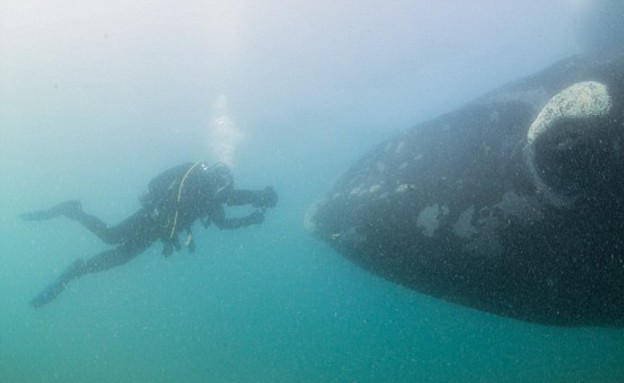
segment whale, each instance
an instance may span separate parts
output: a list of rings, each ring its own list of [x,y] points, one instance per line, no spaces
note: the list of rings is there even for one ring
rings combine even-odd
[[[624,49],[605,52],[580,54],[559,61],[542,71],[496,89],[455,110],[414,126],[378,144],[340,175],[328,191],[306,214],[305,225],[314,236],[354,263],[378,276],[416,291],[463,306],[518,320],[553,326],[624,326]]]

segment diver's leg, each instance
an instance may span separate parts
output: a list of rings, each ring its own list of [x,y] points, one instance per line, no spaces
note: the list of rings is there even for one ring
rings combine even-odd
[[[111,230],[106,223],[97,217],[89,214],[83,211],[80,201],[74,200],[70,200],[56,205],[49,209],[30,212],[20,215],[24,220],[35,221],[51,219],[60,216],[64,216],[78,222],[101,239],[108,244],[117,244],[121,242],[120,230]]]
[[[107,224],[97,217],[89,214],[80,209],[80,210],[73,213],[69,218],[74,219],[98,237],[104,242],[108,244],[117,244],[121,242],[121,238],[119,230],[110,229]]]
[[[134,243],[152,243],[157,237],[155,222],[152,217],[149,209],[142,209],[136,212],[115,226],[111,227],[95,216],[86,213],[81,209],[73,213],[70,217],[77,221],[107,244]]]
[[[149,245],[151,243],[139,244],[123,244],[113,249],[102,252],[84,262],[82,269],[82,274],[101,272],[126,263],[144,251]]]
[[[103,271],[125,263],[132,259],[143,251],[149,244],[139,245],[123,244],[114,249],[109,250],[102,252],[87,260],[78,259],[53,282],[30,302],[31,306],[38,307],[46,305],[59,295],[66,287],[69,282],[80,277],[85,274]]]

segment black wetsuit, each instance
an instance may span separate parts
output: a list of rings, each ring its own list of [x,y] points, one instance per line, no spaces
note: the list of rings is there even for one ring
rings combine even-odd
[[[75,220],[91,231],[106,243],[118,246],[102,252],[87,260],[78,259],[58,278],[30,302],[33,306],[40,307],[50,302],[62,291],[70,281],[88,273],[99,272],[126,263],[142,252],[159,238],[164,244],[163,254],[168,255],[175,249],[180,250],[179,235],[183,230],[186,234],[185,244],[192,252],[194,248],[191,231],[192,224],[199,219],[206,226],[211,222],[221,229],[233,229],[263,222],[265,208],[275,207],[278,195],[269,187],[259,191],[245,190],[235,190],[229,170],[221,163],[209,167],[202,162],[179,165],[164,172],[150,182],[148,193],[141,198],[142,208],[117,225],[110,228],[100,219],[83,211],[79,201],[68,201],[46,210],[37,211],[21,215],[25,220],[45,220],[62,215]],[[223,205],[250,205],[258,209],[246,216],[238,218],[226,218]]]

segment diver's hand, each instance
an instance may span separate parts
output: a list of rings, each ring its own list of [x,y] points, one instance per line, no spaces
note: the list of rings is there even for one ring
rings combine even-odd
[[[251,205],[254,207],[271,208],[275,207],[278,201],[278,195],[272,187],[267,187],[260,192],[258,197],[256,201]]]

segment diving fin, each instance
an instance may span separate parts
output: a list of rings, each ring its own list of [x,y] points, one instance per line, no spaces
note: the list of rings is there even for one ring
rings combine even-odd
[[[29,212],[21,214],[20,217],[25,220],[30,221],[34,221],[45,220],[57,217],[63,215],[68,217],[73,218],[78,215],[82,211],[82,207],[80,201],[76,200],[71,200],[69,201],[63,202],[48,209]]]
[[[45,288],[42,292],[29,302],[32,307],[38,308],[43,306],[47,304],[53,300],[57,296],[66,288],[67,282],[59,279],[58,279]]]
[[[82,270],[85,266],[85,262],[83,259],[79,258],[70,265],[71,266],[53,282],[49,285],[39,294],[29,302],[33,307],[38,308],[47,304],[57,297],[66,287],[69,282],[83,274]]]

